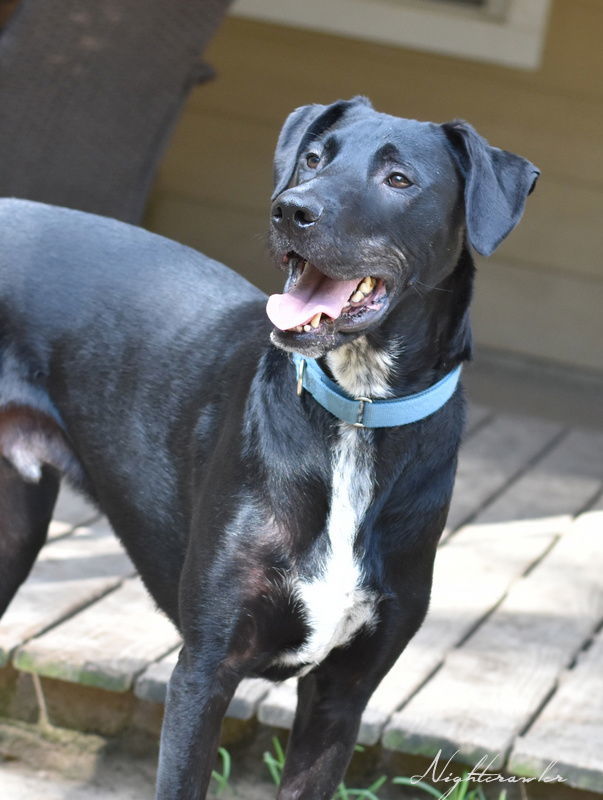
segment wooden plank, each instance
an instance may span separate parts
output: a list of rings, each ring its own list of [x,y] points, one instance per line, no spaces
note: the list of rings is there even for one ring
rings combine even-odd
[[[477,431],[461,449],[453,497],[447,521],[447,532],[454,530],[466,522],[533,460],[548,447],[561,432],[561,427],[554,423],[532,418],[501,415]]]
[[[423,684],[442,662],[447,652],[465,638],[495,606],[514,582],[541,557],[570,524],[572,516],[582,510],[598,490],[602,463],[603,437],[577,431],[565,436],[543,457],[535,463],[491,505],[486,507],[469,526],[464,527],[439,548],[436,559],[430,608],[426,621],[379,686],[370,701],[361,725],[359,740],[367,745],[376,743],[387,720]],[[552,501],[550,492],[559,491],[559,497]]]
[[[502,413],[515,413],[558,421],[563,420],[576,426],[598,430],[603,429],[603,412],[600,404],[603,393],[603,376],[574,369],[570,365],[562,366],[541,362],[537,364],[520,356],[491,350],[480,350],[475,368],[471,367],[464,372],[464,382],[468,396],[486,404],[493,414]]]
[[[134,693],[141,699],[158,703],[165,703],[168,682],[178,659],[179,647],[167,654],[159,660],[149,665],[136,680],[134,687]]]
[[[500,247],[498,258],[502,261],[528,260],[532,263],[548,269],[558,269],[570,274],[598,279],[602,278],[599,255],[603,249],[603,230],[598,222],[603,204],[603,186],[576,185],[569,187],[564,184],[565,179],[548,176],[531,198],[525,224],[519,225],[515,234],[507,239]],[[553,224],[554,219],[560,224]]]
[[[227,709],[226,716],[239,719],[246,720],[251,719],[256,713],[260,702],[270,690],[273,684],[271,682],[258,678],[249,678],[243,680],[239,685],[236,692]]]
[[[603,25],[603,8],[599,0],[573,0],[569,3],[564,2],[552,4],[549,33],[547,47],[552,50],[546,59],[543,79],[551,89],[581,96],[601,97],[602,88],[596,76],[601,74],[602,53],[595,46],[597,29],[599,32]],[[539,83],[537,75],[531,75],[531,83]],[[579,64],[574,61],[576,57],[580,58]],[[570,42],[574,43],[565,48]]]
[[[85,684],[115,691],[126,691],[131,688],[136,677],[150,662],[158,659],[178,645],[179,635],[170,621],[158,611],[139,578],[128,578],[122,585],[79,613],[18,649],[12,661],[16,668],[48,677]]]
[[[603,167],[597,153],[597,123],[601,121],[600,100],[585,94],[586,82],[602,94],[595,77],[601,73],[601,57],[594,42],[590,51],[583,39],[598,30],[591,11],[575,14],[575,3],[554,5],[571,7],[564,28],[559,28],[554,52],[547,46],[546,68],[535,71],[513,70],[366,42],[233,19],[228,20],[211,45],[210,61],[220,65],[220,81],[192,93],[187,108],[205,114],[230,115],[229,125],[244,126],[247,119],[272,122],[276,130],[293,106],[311,102],[330,102],[335,97],[348,97],[360,91],[370,96],[380,110],[421,119],[445,120],[460,116],[469,120],[495,144],[534,158],[547,176],[553,173],[600,181]],[[402,104],[397,93],[395,74],[413,74]],[[269,79],[271,92],[263,104],[254,103],[253,88]],[[570,164],[554,162],[563,154],[563,142],[571,141],[575,155]],[[568,47],[567,26],[579,20],[584,30],[573,37],[574,47]],[[305,57],[309,65],[302,76],[293,66]],[[591,71],[584,67],[584,50],[596,63]],[[569,82],[573,84],[560,96],[560,85]],[[284,66],[276,75],[272,67],[277,62]],[[553,81],[546,80],[552,69],[557,71]],[[370,64],[370,71],[359,69],[360,64]],[[438,91],[445,84],[447,93]],[[511,112],[521,108],[520,115]]]
[[[140,699],[161,703],[165,702],[167,686],[178,657],[178,649],[168,654],[158,661],[149,665],[145,671],[137,678],[134,688],[134,692]],[[258,678],[248,678],[241,682],[226,712],[226,716],[243,720],[250,720],[255,714],[259,703],[271,688],[272,683]]]
[[[583,653],[576,666],[561,676],[560,686],[526,734],[517,739],[508,764],[509,771],[523,776],[538,777],[550,762],[556,761],[556,771],[563,776],[572,787],[603,794],[603,759],[601,749],[603,738],[603,713],[601,702],[603,695],[603,631],[601,631],[587,651]]]
[[[87,527],[80,527],[71,535],[54,542],[43,548],[28,578],[19,591],[0,622],[0,666],[5,664],[16,647],[51,627],[115,587],[127,576],[133,574],[135,569],[106,521],[102,519]]]
[[[189,114],[176,129],[160,169],[161,189],[183,195],[202,203],[229,208],[235,208],[243,212],[262,214],[264,227],[268,226],[267,209],[271,192],[272,171],[271,167],[275,143],[275,130],[270,123],[261,123],[251,119],[245,121],[245,136],[241,136],[241,129],[236,125],[225,125],[224,120],[213,115],[203,116]],[[213,158],[208,154],[225,153],[230,150],[237,153],[237,159],[225,160]],[[241,173],[236,173],[242,161],[245,179],[240,181]],[[200,149],[199,136],[203,143]]]
[[[526,569],[543,555],[556,538],[570,523],[570,517],[547,518],[543,524],[515,523],[470,526],[439,549],[436,559],[433,588],[429,612],[425,622],[373,694],[361,724],[359,741],[364,744],[376,744],[389,718],[429,677],[443,661],[447,653],[463,639],[499,602],[511,584],[521,576]]]
[[[567,434],[537,463],[493,502],[486,507],[479,517],[479,523],[495,523],[516,520],[535,520],[569,514],[575,515],[590,505],[599,494],[603,480],[603,434],[594,431],[574,430]]]
[[[146,223],[153,231],[170,237],[228,265],[265,291],[273,292],[282,289],[283,277],[274,267],[272,260],[267,256],[265,240],[268,227],[266,213],[252,212],[231,206],[222,206],[210,203],[200,203],[188,197],[163,192],[154,198],[149,210]]]
[[[562,673],[559,687],[524,734],[517,739],[509,759],[508,768],[511,772],[530,777],[539,776],[551,761],[557,762],[556,769],[572,787],[603,793],[603,754],[600,746],[603,741],[603,640],[603,630],[599,630],[587,649],[581,653],[575,666]],[[582,516],[576,524],[589,524],[603,534],[603,498],[597,505],[597,509]]]
[[[496,255],[479,269],[475,299],[472,309],[476,338],[480,345],[509,351],[556,362],[568,362],[572,367],[601,371],[603,367],[602,352],[599,344],[601,336],[601,309],[603,305],[603,281],[596,279],[580,279],[560,271],[549,271],[522,261],[507,262]]]
[[[99,511],[86,500],[82,495],[77,493],[63,482],[58,496],[48,534],[49,540],[53,539],[71,532],[76,526],[89,524],[100,516]]]
[[[258,711],[258,720],[267,725],[288,729],[292,727],[294,717],[297,703],[297,679],[291,678],[272,688],[265,698],[260,704]]]
[[[603,542],[600,513],[585,515],[563,536],[537,566],[512,587],[504,601],[480,628],[459,648],[449,653],[441,670],[390,720],[383,737],[384,747],[430,756],[441,749],[444,756],[474,764],[485,755],[497,769],[503,765],[514,738],[523,729],[551,691],[560,671],[569,664],[603,617],[603,588],[600,577],[603,567]]]

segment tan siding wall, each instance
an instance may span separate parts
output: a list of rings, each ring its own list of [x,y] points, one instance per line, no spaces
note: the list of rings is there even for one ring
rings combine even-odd
[[[491,142],[532,159],[544,173],[529,203],[525,220],[490,260],[480,265],[474,319],[478,343],[588,368],[603,369],[603,50],[599,39],[603,26],[602,0],[554,0],[542,67],[533,73],[230,18],[216,38],[208,57],[219,73],[216,81],[193,92],[165,158],[149,210],[148,223],[155,230],[196,247],[228,264],[267,290],[279,287],[280,279],[266,255],[264,243],[271,178],[272,151],[280,125],[293,107],[310,102],[326,102],[360,93],[370,96],[377,109],[402,116],[441,121],[459,116],[468,119]]]

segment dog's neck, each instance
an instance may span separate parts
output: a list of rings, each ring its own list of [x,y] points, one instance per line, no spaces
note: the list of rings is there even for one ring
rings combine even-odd
[[[468,310],[471,299],[474,267],[470,254],[464,249],[455,268],[438,286],[430,288],[415,284],[411,285],[398,305],[379,328],[329,353],[321,362],[344,390],[352,396],[365,395],[376,398],[400,397],[426,389],[463,361],[471,358],[471,333]]]
[[[387,398],[394,395],[390,384],[394,363],[401,349],[401,343],[397,341],[390,342],[383,347],[376,347],[368,340],[367,336],[361,336],[350,343],[342,346],[328,353],[325,360],[332,376],[347,394],[353,397],[369,396],[373,398]]]

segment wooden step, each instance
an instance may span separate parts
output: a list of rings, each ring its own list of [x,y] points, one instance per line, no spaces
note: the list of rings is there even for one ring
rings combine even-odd
[[[603,714],[602,709],[603,687],[603,631],[599,631],[588,650],[582,653],[575,667],[562,674],[559,687],[525,734],[516,740],[509,762],[509,770],[516,774],[533,777],[540,776],[550,762],[556,763],[555,770],[565,778],[570,786],[592,792],[603,793]]]
[[[555,423],[529,418],[500,415],[478,429],[461,448],[453,496],[444,535],[465,523],[509,484],[555,441],[561,433],[561,427]]]
[[[406,752],[431,756],[441,749],[442,755],[474,765],[484,755],[495,769],[502,767],[514,739],[529,722],[554,687],[559,672],[569,665],[584,643],[603,619],[603,537],[601,533],[601,514],[597,512],[583,515],[533,570],[514,585],[500,606],[460,647],[451,651],[439,671],[388,724],[383,739],[384,746]]]
[[[134,573],[134,568],[105,519],[92,523],[89,527],[78,527],[74,533],[54,541],[43,548],[27,580],[20,589],[0,622],[0,667],[5,664],[14,650],[32,638],[51,628],[116,587],[125,577]]]
[[[172,672],[176,664],[179,650],[177,649],[168,654],[158,661],[150,665],[136,680],[134,691],[139,698],[153,702],[164,703],[166,698],[167,686]],[[271,688],[272,684],[265,680],[254,678],[248,678],[241,682],[226,712],[226,716],[243,720],[248,720],[254,717],[259,703]]]
[[[100,518],[100,512],[81,495],[72,489],[63,480],[54,510],[53,518],[49,527],[48,538],[51,540],[69,533],[73,531],[75,527],[88,524]]]
[[[128,578],[117,588],[79,613],[19,648],[13,661],[16,668],[48,677],[116,691],[126,691],[132,688],[135,679],[147,666],[175,648],[180,641],[178,633],[172,624],[163,614],[159,613],[139,578]]]
[[[600,629],[588,647],[580,653],[576,664],[561,674],[559,686],[524,734],[516,740],[509,761],[509,769],[516,774],[532,777],[539,777],[551,762],[556,762],[556,769],[567,781],[570,786],[603,794],[603,629]],[[603,538],[603,498],[597,503],[598,517],[594,513],[583,515],[577,523],[592,526]]]

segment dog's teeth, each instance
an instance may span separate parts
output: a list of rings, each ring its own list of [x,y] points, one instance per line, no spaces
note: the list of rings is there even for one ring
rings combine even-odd
[[[301,325],[299,325],[295,327],[296,332],[302,332],[303,329]]]
[[[361,301],[373,291],[376,281],[372,276],[367,276],[358,283],[355,293],[350,297],[348,302],[356,303]]]
[[[366,295],[370,294],[373,289],[375,282],[372,277],[366,277],[362,282],[358,288],[361,291]]]
[[[318,312],[310,321],[310,324],[312,328],[317,328],[320,324],[322,312]]]
[[[306,324],[303,326],[303,330],[306,332],[308,332],[312,330],[312,326],[310,324]]]

